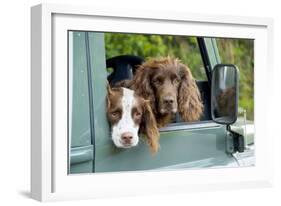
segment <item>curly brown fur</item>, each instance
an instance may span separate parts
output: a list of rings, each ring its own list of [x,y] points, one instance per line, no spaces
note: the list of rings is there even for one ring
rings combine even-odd
[[[180,71],[181,79],[181,83],[179,89],[178,101],[179,103],[179,112],[183,120],[188,121],[194,121],[199,120],[201,115],[203,111],[203,105],[201,99],[200,93],[195,81],[191,73],[189,68],[185,65],[181,64]]]
[[[122,85],[131,89],[135,90],[136,94],[150,101],[151,108],[156,118],[158,127],[162,127],[168,124],[175,117],[175,113],[178,111],[184,121],[198,121],[203,111],[203,105],[201,101],[200,93],[196,84],[188,67],[180,62],[178,59],[169,57],[164,57],[160,58],[153,58],[149,59],[141,65],[138,68],[134,77],[131,81],[125,80]]]
[[[147,138],[147,142],[150,147],[152,153],[156,153],[159,149],[159,138],[160,136],[156,121],[154,115],[150,106],[149,101],[145,100],[143,106],[144,115],[143,116],[143,121],[142,121],[140,129],[141,133],[145,134]]]

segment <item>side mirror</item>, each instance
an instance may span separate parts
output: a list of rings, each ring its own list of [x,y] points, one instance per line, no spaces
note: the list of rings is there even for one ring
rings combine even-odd
[[[228,125],[232,124],[236,121],[238,112],[238,108],[239,86],[239,71],[235,65],[227,64],[219,64],[214,67],[212,74],[211,97],[211,111],[212,119],[216,122],[220,124],[224,124]]]

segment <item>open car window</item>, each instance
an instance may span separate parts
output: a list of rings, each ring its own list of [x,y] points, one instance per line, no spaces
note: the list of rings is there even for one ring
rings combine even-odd
[[[121,58],[125,59],[126,58],[140,58],[144,61],[131,60],[137,62],[135,64],[137,65],[150,58],[165,57],[169,56],[177,58],[190,69],[193,77],[196,81],[204,106],[204,111],[199,119],[196,119],[196,122],[201,121],[210,120],[211,116],[209,107],[210,101],[209,85],[205,65],[203,64],[202,55],[199,46],[199,42],[197,37],[187,36],[165,35],[135,34],[123,33],[104,33],[106,58],[109,61],[107,71],[109,76],[108,81],[114,85],[118,81],[122,80],[124,75],[127,75],[128,79],[133,78],[133,74],[137,67],[133,68],[131,74],[124,74],[129,72],[123,72],[127,70],[127,66]],[[187,122],[182,119],[178,112],[168,126],[176,129],[175,124],[181,123],[181,125]],[[112,75],[113,70],[111,66],[115,66],[114,70],[115,73]],[[189,124],[194,121],[188,121]],[[119,76],[115,74],[119,72]],[[116,58],[120,58],[117,61]],[[113,64],[112,61],[116,61]]]

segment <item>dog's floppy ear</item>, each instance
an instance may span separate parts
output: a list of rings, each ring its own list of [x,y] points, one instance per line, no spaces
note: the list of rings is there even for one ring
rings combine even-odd
[[[137,70],[133,80],[132,79],[130,87],[136,92],[136,94],[141,96],[145,99],[149,100],[153,111],[156,111],[155,104],[155,99],[153,90],[151,86],[150,81],[151,69],[148,68],[147,65],[141,65]]]
[[[146,135],[148,144],[152,153],[156,153],[158,151],[159,147],[159,136],[160,136],[156,121],[150,105],[149,100],[144,100],[143,111],[144,111],[142,125],[142,133],[144,133]]]
[[[112,94],[112,90],[110,85],[107,81],[106,85],[107,91],[108,94]]]
[[[110,106],[110,97],[113,93],[113,92],[109,83],[107,81],[107,86],[106,84],[107,88],[107,93],[106,98],[107,108],[111,107]]]
[[[203,111],[203,105],[201,99],[200,93],[195,81],[193,78],[189,68],[186,65],[182,64],[180,66],[180,72],[181,82],[179,87],[178,96],[178,102],[179,110],[178,108],[181,118],[185,121],[195,121],[199,120],[201,115]]]

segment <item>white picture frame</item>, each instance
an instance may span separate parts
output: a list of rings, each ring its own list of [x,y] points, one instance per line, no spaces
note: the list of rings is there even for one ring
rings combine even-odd
[[[273,143],[274,133],[270,129],[270,106],[273,101],[272,90],[267,89],[273,87],[273,82],[269,80],[274,74],[272,62],[273,40],[273,20],[266,18],[227,16],[179,13],[166,13],[146,11],[127,11],[104,8],[97,8],[50,4],[41,4],[31,8],[31,62],[32,80],[31,91],[32,95],[31,106],[32,110],[31,119],[31,197],[37,200],[45,201],[108,197],[139,194],[204,191],[259,187],[270,187],[273,183]],[[90,175],[68,175],[67,168],[67,124],[65,104],[67,97],[66,87],[67,55],[67,41],[65,32],[70,29],[75,30],[102,31],[112,31],[138,33],[176,34],[200,36],[230,37],[255,39],[255,133],[256,163],[255,167],[238,168],[187,170],[153,172],[149,171],[141,172],[109,173],[111,174],[102,173]],[[167,31],[168,27],[173,29]]]

